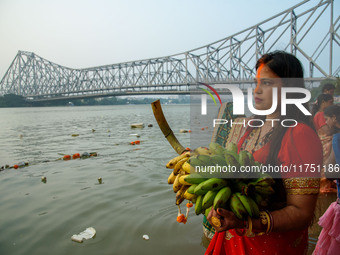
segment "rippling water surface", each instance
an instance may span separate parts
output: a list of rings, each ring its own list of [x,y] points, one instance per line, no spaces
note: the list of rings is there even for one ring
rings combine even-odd
[[[130,105],[125,106],[58,107],[42,108],[0,108],[1,123],[0,134],[1,147],[0,154],[0,166],[16,164],[23,161],[29,162],[29,166],[17,170],[9,169],[0,172],[0,254],[12,255],[35,254],[83,254],[204,254],[207,242],[202,233],[202,216],[196,216],[192,209],[186,225],[176,223],[177,209],[174,203],[175,196],[167,182],[170,171],[164,167],[168,160],[176,155],[164,137],[157,125],[150,105]],[[189,134],[180,134],[179,129],[190,129],[189,106],[179,105],[165,105],[163,108],[166,118],[177,137],[184,146],[189,146]],[[87,240],[81,244],[71,241],[71,236],[84,230],[88,227],[94,227],[97,233],[94,239]],[[56,160],[64,155],[84,152],[98,152],[98,157],[66,161]],[[142,122],[147,125],[142,129],[130,129],[130,123]],[[133,146],[129,143],[137,139],[141,140],[141,144]],[[146,233],[150,238],[147,242],[141,237]],[[42,175],[47,177],[46,184],[41,181]],[[97,183],[100,176],[103,180],[103,184]],[[130,135],[139,133],[140,139]],[[80,134],[75,138],[71,134]],[[153,123],[151,128],[146,126]]]

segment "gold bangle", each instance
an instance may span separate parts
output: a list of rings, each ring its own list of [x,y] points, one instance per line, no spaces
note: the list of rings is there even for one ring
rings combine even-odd
[[[265,210],[260,212],[260,223],[263,227],[262,228],[266,229],[265,232],[258,233],[260,234],[258,235],[262,234],[261,235],[265,233],[267,234],[271,232],[273,228],[273,220],[272,216],[269,212]]]
[[[270,219],[268,213],[265,211],[261,211],[260,214],[260,223],[262,227],[261,227],[263,230],[266,229],[265,233],[267,233],[269,229],[270,223],[269,224]]]
[[[267,234],[271,232],[272,232],[274,223],[273,218],[270,212],[267,211],[269,218],[270,224]]]

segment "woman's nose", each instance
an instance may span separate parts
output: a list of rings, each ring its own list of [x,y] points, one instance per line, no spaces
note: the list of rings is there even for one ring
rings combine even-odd
[[[257,94],[263,93],[262,92],[260,84],[260,81],[258,81],[255,88],[254,92]]]

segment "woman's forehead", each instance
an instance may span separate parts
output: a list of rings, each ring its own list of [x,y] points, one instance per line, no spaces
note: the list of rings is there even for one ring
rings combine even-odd
[[[257,70],[256,77],[257,79],[272,78],[280,78],[277,74],[272,71],[266,64],[261,64]]]

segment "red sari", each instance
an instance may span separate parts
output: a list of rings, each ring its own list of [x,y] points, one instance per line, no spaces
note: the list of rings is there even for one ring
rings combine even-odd
[[[308,227],[307,229],[285,232],[273,232],[260,236],[251,237],[239,236],[233,229],[223,232],[216,232],[205,254],[221,254],[258,255],[256,254],[299,255],[306,254],[308,247]],[[304,124],[299,124],[293,128],[289,128],[283,138],[278,156],[278,161],[281,165],[285,165],[289,166],[290,164],[303,165],[303,172],[308,164],[322,165],[322,147],[319,139],[316,133],[308,126]],[[298,176],[292,173],[281,173],[285,190],[287,195],[302,194],[317,194],[319,191],[319,178],[312,178],[309,174],[309,178],[293,178]],[[255,160],[265,164],[269,151],[269,144],[267,144],[253,153]],[[248,130],[240,140],[238,146],[239,150],[246,139],[253,130]]]

